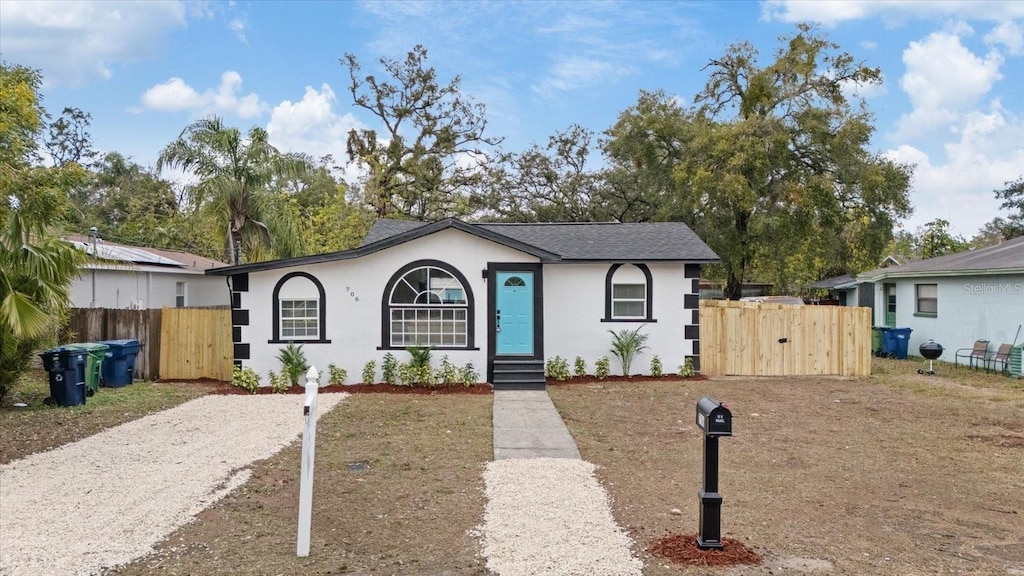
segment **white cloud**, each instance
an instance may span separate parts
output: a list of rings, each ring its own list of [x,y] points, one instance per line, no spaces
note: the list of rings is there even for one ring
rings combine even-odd
[[[859,84],[849,80],[841,82],[841,88],[844,94],[848,99],[857,98],[869,99],[888,94],[888,89],[883,78],[881,83],[863,83]]]
[[[876,41],[865,40],[860,43],[862,47],[868,50],[872,50],[877,49],[878,45]]]
[[[954,140],[944,145],[945,160],[937,159],[910,145],[903,145],[885,154],[893,160],[917,164],[912,185],[911,198],[916,211],[907,223],[907,229],[913,229],[937,218],[942,218],[954,223],[954,232],[969,238],[983,225],[999,214],[999,203],[992,191],[1003,187],[1004,182],[1017,178],[1024,163],[1024,119],[1005,110],[997,100],[987,112],[979,111],[968,113],[956,127]]]
[[[228,28],[236,37],[240,41],[245,44],[248,44],[246,33],[248,26],[247,18],[244,16],[234,18],[227,23]]]
[[[555,62],[545,77],[537,84],[532,87],[534,92],[543,95],[550,95],[557,91],[568,91],[592,86],[613,81],[615,78],[633,73],[633,67],[613,63],[608,61],[574,56],[569,56]]]
[[[347,162],[347,156],[345,151],[347,136],[350,130],[366,128],[363,124],[351,114],[338,115],[334,109],[336,96],[332,88],[326,83],[321,86],[319,91],[312,87],[307,86],[302,99],[297,102],[286,100],[274,107],[267,127],[270,143],[283,152],[304,153],[318,158],[330,154],[339,165]],[[355,183],[362,174],[354,167],[347,166],[343,176],[348,183]]]
[[[1024,55],[1024,29],[1013,21],[1004,21],[995,27],[992,31],[985,35],[984,39],[985,43],[992,46],[996,46],[1000,45],[1004,46],[1007,53],[1014,56],[1019,56]]]
[[[97,1],[63,2],[34,1],[30,2],[2,1],[0,5],[0,35],[3,39],[3,57],[10,61],[41,69],[47,85],[66,84],[80,85],[96,79],[110,79],[114,74],[117,63],[153,58],[173,30],[184,27],[189,12],[183,3],[175,1],[127,2],[105,2]]]
[[[931,19],[952,17],[991,20],[1003,20],[1024,17],[1024,3],[999,0],[950,0],[939,2],[925,2],[918,0],[893,0],[889,1],[867,0],[835,0],[824,2],[815,2],[803,0],[768,0],[762,4],[762,19],[789,22],[819,22],[826,25],[834,25],[845,21],[879,17],[891,22],[898,22],[908,18]]]
[[[215,89],[208,89],[201,94],[180,78],[174,77],[163,83],[150,88],[141,97],[144,108],[153,110],[174,112],[179,111],[188,111],[196,115],[208,114],[212,113],[236,116],[240,118],[251,118],[263,115],[268,110],[268,105],[259,99],[258,94],[252,93],[239,97],[242,80],[241,75],[233,70],[222,73],[220,85]]]
[[[981,59],[961,44],[959,36],[946,32],[934,32],[921,42],[912,42],[903,54],[903,61],[906,66],[906,72],[900,81],[900,86],[908,95],[914,108],[911,113],[902,117],[898,123],[898,132],[905,137],[920,134],[941,127],[978,103],[1002,77],[1000,70],[1004,57],[997,51],[993,51]]]

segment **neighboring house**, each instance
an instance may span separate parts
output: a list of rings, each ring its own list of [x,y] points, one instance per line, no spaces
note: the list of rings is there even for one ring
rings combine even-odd
[[[971,347],[975,340],[989,340],[992,352],[1001,344],[1024,340],[1024,329],[1017,338],[1017,330],[1024,322],[1024,236],[996,246],[905,263],[899,266],[877,269],[859,274],[855,280],[862,288],[868,282],[879,305],[874,307],[874,325],[911,328],[910,353],[915,355],[919,345],[931,338],[945,347],[943,359],[952,360],[955,349]]]
[[[201,307],[230,305],[230,290],[224,279],[205,275],[205,271],[227,265],[201,256],[177,251],[130,246],[84,236],[71,236],[66,239],[96,258],[89,258],[82,271],[71,287],[72,306],[77,308],[154,309],[165,307]]]
[[[301,343],[308,361],[323,373],[330,363],[348,371],[349,382],[358,381],[367,361],[376,361],[378,382],[382,357],[390,351],[401,363],[408,360],[407,346],[432,346],[434,367],[444,355],[457,366],[470,363],[497,387],[543,387],[543,361],[561,355],[571,366],[576,356],[584,358],[591,374],[599,357],[610,357],[613,374],[618,366],[610,351],[611,331],[641,327],[650,347],[633,363],[632,373],[649,373],[651,356],[659,355],[668,373],[690,358],[699,370],[699,281],[701,265],[719,258],[683,223],[468,224],[454,218],[431,223],[377,220],[362,246],[354,250],[208,270],[207,275],[228,277],[231,283],[236,364],[253,368],[267,383],[266,373],[282,369],[275,355],[289,342]]]
[[[873,288],[870,283],[862,287],[852,275],[843,275],[836,277],[830,278],[813,283],[807,287],[813,291],[824,290],[828,293],[826,300],[837,301],[839,305],[856,307],[860,306],[867,307],[873,307]]]

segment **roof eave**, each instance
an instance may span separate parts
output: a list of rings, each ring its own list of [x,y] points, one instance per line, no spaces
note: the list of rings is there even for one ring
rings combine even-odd
[[[869,276],[859,275],[857,278],[858,282],[876,282],[891,278],[938,277],[972,276],[981,275],[991,275],[1024,274],[1024,267],[1015,267],[1011,268],[976,269],[968,270],[926,270],[910,271],[894,269],[890,272],[887,268],[885,273]]]

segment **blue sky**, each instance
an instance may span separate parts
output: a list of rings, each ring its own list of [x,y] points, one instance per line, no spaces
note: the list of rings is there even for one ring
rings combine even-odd
[[[44,105],[55,115],[65,106],[75,106],[93,114],[92,133],[97,150],[121,152],[148,166],[190,120],[214,113],[238,127],[264,126],[279,149],[344,158],[345,136],[352,126],[376,127],[371,117],[352,106],[346,69],[338,62],[346,52],[356,54],[365,71],[379,73],[378,57],[401,58],[414,44],[423,44],[442,80],[461,74],[463,92],[486,104],[489,135],[505,137],[504,150],[518,151],[576,123],[601,133],[613,124],[618,114],[636,101],[639,90],[663,89],[688,103],[706,80],[702,66],[737,41],[753,42],[767,63],[780,35],[792,33],[795,21],[818,22],[847,52],[882,70],[885,84],[862,93],[876,118],[875,151],[917,166],[912,195],[916,213],[903,224],[909,231],[937,217],[951,221],[955,232],[969,237],[1000,212],[992,191],[1024,173],[1024,2],[945,1],[725,2],[113,2],[55,2],[0,1],[0,58],[40,69],[45,77]]]

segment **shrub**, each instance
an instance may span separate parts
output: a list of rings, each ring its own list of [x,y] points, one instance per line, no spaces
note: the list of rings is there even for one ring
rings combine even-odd
[[[375,384],[375,377],[376,365],[375,361],[371,360],[364,365],[362,373],[362,380],[364,384]]]
[[[451,385],[459,383],[460,381],[458,368],[450,362],[448,356],[446,355],[441,358],[441,366],[436,376],[437,381],[446,385]]]
[[[608,377],[610,373],[610,359],[606,356],[602,356],[595,364],[595,376],[599,379],[604,379]]]
[[[469,362],[459,370],[459,381],[465,386],[471,386],[479,382],[480,375],[471,362]]]
[[[385,354],[381,365],[383,382],[387,384],[396,384],[397,376],[398,362],[396,358],[392,353],[389,352]]]
[[[659,377],[663,375],[663,368],[661,359],[658,355],[654,355],[651,360],[650,369],[651,375],[655,377]]]
[[[691,377],[695,375],[695,370],[693,366],[692,358],[688,357],[685,360],[683,365],[679,366],[679,376],[684,377]]]
[[[347,371],[338,367],[332,363],[328,365],[329,380],[328,385],[343,385],[347,377]]]
[[[574,376],[579,377],[583,377],[587,375],[587,368],[585,360],[581,356],[576,356],[574,363]]]
[[[648,338],[648,334],[641,334],[640,329],[644,326],[641,325],[632,330],[624,329],[617,332],[610,330],[607,331],[612,334],[612,347],[610,351],[620,362],[622,369],[622,375],[628,377],[632,362],[638,354],[648,348],[646,342]]]
[[[563,358],[557,355],[553,358],[548,360],[545,366],[545,372],[546,376],[561,381],[568,379],[570,375],[567,361]]]
[[[429,367],[433,348],[416,346],[414,347],[407,347],[406,351],[411,355],[410,364],[418,368]]]
[[[256,372],[251,368],[247,367],[243,369],[236,365],[233,367],[232,386],[240,387],[254,394],[255,394],[260,385],[260,378]]]
[[[399,384],[407,386],[425,386],[432,387],[435,383],[433,371],[429,365],[416,365],[412,361],[398,365],[397,369]]]
[[[307,361],[301,345],[296,345],[290,342],[285,348],[281,349],[277,357],[282,365],[282,375],[286,377],[290,385],[294,386],[298,384],[298,379],[302,375],[309,369],[309,365]]]
[[[283,393],[289,388],[290,384],[287,378],[284,374],[278,374],[273,371],[268,371],[268,377],[271,389],[273,393]]]

